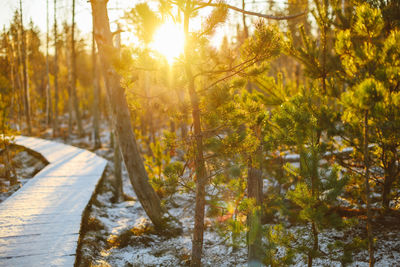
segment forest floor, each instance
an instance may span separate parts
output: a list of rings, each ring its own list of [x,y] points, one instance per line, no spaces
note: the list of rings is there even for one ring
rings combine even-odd
[[[109,145],[109,135],[103,131],[102,138],[103,148],[93,151],[98,155],[106,158],[109,162],[100,184],[92,197],[91,204],[82,226],[81,245],[78,249],[79,266],[185,266],[189,264],[191,249],[191,233],[193,226],[194,204],[194,193],[176,193],[165,201],[168,211],[182,222],[183,230],[181,235],[173,237],[160,236],[152,230],[151,224],[134,193],[125,168],[123,168],[123,185],[125,196],[125,200],[121,202],[115,202],[113,183],[113,152]],[[246,266],[247,252],[244,235],[238,237],[236,242],[232,242],[232,236],[222,235],[214,225],[216,218],[206,218],[206,229],[204,237],[203,266]],[[374,226],[374,234],[376,238],[376,266],[400,266],[400,227],[399,218],[393,218],[383,222],[376,222]],[[18,175],[22,183],[43,167],[38,159],[23,151],[16,154],[15,158]],[[332,231],[321,233],[319,237],[322,249],[335,240],[350,240],[356,237],[366,238],[364,223],[360,224],[345,232]],[[354,253],[353,257],[354,261],[350,266],[368,266],[368,254],[366,249]],[[91,145],[89,138],[79,138],[77,136],[68,140],[56,140],[83,148],[90,149]],[[314,266],[340,266],[339,262],[325,259],[321,260],[314,260]],[[0,202],[20,187],[16,186],[0,194]],[[294,266],[306,266],[305,261],[299,256]],[[44,132],[41,137],[50,138],[49,132]]]
[[[136,198],[127,178],[128,173],[124,172],[124,189],[126,194],[134,198],[120,203],[113,203],[112,185],[107,181],[107,177],[112,177],[110,165],[107,170],[102,190],[95,196],[89,218],[85,227],[87,231],[82,238],[82,260],[79,266],[133,266],[188,266],[191,248],[191,231],[193,227],[194,194],[176,194],[167,204],[168,211],[183,223],[183,234],[177,237],[163,237],[151,231],[150,222]],[[240,237],[241,242],[236,242],[236,247],[232,247],[231,239],[220,235],[217,230],[210,226],[214,218],[206,218],[207,226],[204,237],[203,266],[247,266],[246,262],[247,252],[244,235]],[[373,234],[377,237],[376,250],[376,266],[400,266],[400,225],[398,221],[383,225],[377,223]],[[366,237],[365,228],[362,224],[345,232],[325,232],[319,235],[321,248],[335,240],[350,240],[358,236]],[[368,255],[367,250],[363,250],[353,255],[354,262],[349,266],[368,266]],[[314,266],[341,266],[339,262],[326,260],[315,260]],[[299,258],[293,266],[306,266],[306,262]]]
[[[159,235],[152,230],[150,222],[134,193],[125,168],[123,168],[123,188],[126,196],[125,201],[117,203],[113,193],[113,175],[112,150],[108,149],[107,143],[102,149],[96,151],[97,154],[109,160],[107,168],[100,187],[94,196],[88,217],[84,225],[84,233],[81,237],[82,245],[77,253],[81,255],[79,266],[151,266],[187,266],[190,260],[191,246],[191,232],[193,228],[193,222],[195,197],[193,193],[177,193],[165,200],[166,206],[170,214],[179,219],[183,226],[183,233],[175,237],[167,237]],[[232,236],[222,235],[215,226],[216,218],[206,218],[206,228],[204,236],[204,246],[202,262],[204,266],[247,266],[247,252],[244,235],[238,237],[236,242],[232,242]],[[374,234],[376,238],[376,266],[400,266],[400,225],[398,217],[389,218],[384,222],[375,222]],[[337,231],[323,232],[319,236],[322,249],[336,240],[348,241],[357,237],[366,238],[365,223],[360,219],[360,224],[344,232]],[[349,266],[368,266],[368,253],[366,249],[354,253],[353,258],[354,262]],[[341,266],[339,262],[327,259],[321,260],[317,259],[312,266]],[[306,266],[305,262],[300,256],[292,266]],[[104,145],[107,141],[104,135],[103,140]]]

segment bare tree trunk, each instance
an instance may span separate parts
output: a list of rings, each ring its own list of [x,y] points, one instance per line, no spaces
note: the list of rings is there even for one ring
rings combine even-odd
[[[149,142],[150,143],[155,142],[155,134],[153,118],[153,113],[151,107],[151,100],[150,102],[151,96],[151,88],[149,85],[149,81],[150,77],[148,72],[146,70],[144,73],[144,89],[146,98],[146,107],[145,114],[146,122],[148,126]]]
[[[384,211],[388,211],[390,207],[390,202],[391,198],[390,197],[392,186],[396,179],[399,175],[399,166],[397,166],[397,147],[395,146],[391,146],[391,147],[387,149],[389,150],[384,157],[390,157],[390,160],[385,160],[388,161],[385,167],[384,168],[384,180],[382,194],[382,206],[384,210]]]
[[[21,66],[22,66],[21,43],[21,38],[20,34],[16,34],[15,39],[14,38],[12,44],[14,48],[13,50],[17,53],[16,54],[15,77],[18,84],[18,89],[17,93],[18,99],[18,114],[20,126],[21,127],[18,128],[23,129],[23,117],[25,116],[24,111],[24,98],[23,79],[23,75],[20,70]]]
[[[118,142],[114,142],[114,167],[115,187],[115,196],[116,202],[121,202],[123,198],[123,188],[122,173],[121,154]]]
[[[5,25],[4,27],[4,31],[5,45],[7,57],[10,68],[10,80],[12,84],[12,91],[10,107],[10,118],[15,119],[14,116],[15,94],[16,94],[16,84],[14,68],[15,64],[14,57],[13,53],[14,53],[13,49],[11,45],[9,37],[9,33],[5,31]]]
[[[186,41],[185,48],[185,70],[188,82],[188,92],[190,97],[192,108],[192,115],[194,130],[194,139],[195,161],[196,183],[196,198],[195,209],[194,226],[192,244],[191,266],[200,266],[201,264],[203,242],[204,226],[205,200],[205,189],[207,182],[207,177],[204,157],[203,156],[203,145],[200,114],[199,101],[199,97],[195,89],[195,85],[190,62],[190,53],[188,45]],[[188,40],[189,36],[189,18],[190,14],[187,10],[184,15],[184,28],[185,40]]]
[[[21,25],[20,26],[22,43],[21,41],[22,48],[21,46],[21,52],[23,71],[23,89],[24,93],[23,96],[25,114],[27,125],[27,129],[29,136],[32,132],[31,120],[30,107],[29,87],[28,80],[27,67],[26,56],[26,41],[25,30],[23,26],[23,21],[22,4],[22,0],[19,1],[20,7],[20,21]]]
[[[13,81],[14,91],[15,96],[16,94],[17,110],[17,118],[19,129],[22,129],[22,109],[23,111],[21,100],[21,89],[22,91],[21,79],[19,70],[20,60],[19,50],[17,44],[17,49],[15,43],[16,40],[12,39],[10,39],[10,43],[9,43],[11,51],[10,52],[10,58],[12,61],[12,71],[14,79]],[[14,52],[16,53],[15,58],[14,56]]]
[[[75,0],[73,0],[72,3],[72,12],[71,45],[71,74],[72,82],[71,89],[72,103],[74,110],[77,123],[79,136],[83,136],[85,134],[84,133],[81,120],[81,115],[79,109],[79,104],[77,94],[76,84],[77,80],[76,73],[76,61],[75,40]]]
[[[263,258],[262,238],[262,226],[261,221],[262,215],[262,211],[261,207],[262,203],[262,173],[261,168],[256,168],[252,163],[250,158],[248,168],[247,187],[248,185],[248,199],[255,199],[255,209],[248,214],[247,220],[247,224],[249,228],[247,235],[248,249],[248,266],[254,267],[263,266],[262,262]]]
[[[11,186],[18,184],[18,179],[14,172],[11,160],[8,144],[5,147],[5,153],[4,153],[6,169],[6,179],[8,179]]]
[[[312,151],[312,167],[313,165],[311,172],[312,172],[311,177],[311,193],[313,198],[317,198],[318,192],[317,184],[319,179],[318,174],[318,161],[316,155],[318,153],[316,149],[316,145],[320,143],[320,135],[321,135],[319,131],[318,130],[316,134],[317,136],[317,144],[313,144]],[[316,256],[319,250],[319,239],[318,234],[319,236],[317,225],[314,218],[311,222],[311,226],[313,241],[313,246],[312,251],[309,251],[308,258],[308,266],[311,267],[313,263],[313,260]]]
[[[147,174],[136,141],[131,123],[130,114],[125,95],[125,91],[120,84],[120,78],[113,65],[113,60],[118,57],[118,51],[113,45],[113,40],[107,12],[107,0],[91,0],[92,13],[95,30],[95,37],[103,69],[107,92],[109,99],[111,108],[113,127],[117,136],[124,161],[128,171],[129,177],[138,198],[144,209],[157,230],[161,231],[165,230],[168,215],[162,207],[158,196],[149,183]]]
[[[68,136],[71,136],[73,131],[73,122],[72,93],[72,88],[73,84],[72,77],[72,73],[71,68],[72,70],[72,65],[71,58],[72,60],[71,52],[71,48],[69,44],[68,46],[70,35],[69,37],[70,32],[68,32],[66,36],[66,40],[65,40],[67,52],[66,50],[66,58],[68,70],[68,86],[67,90],[68,94],[68,100],[67,104],[68,108]],[[68,29],[69,31],[72,29]]]
[[[93,104],[93,127],[94,145],[94,149],[97,149],[101,147],[101,143],[99,126],[100,114],[100,106],[99,104],[100,90],[97,65],[97,58],[95,42],[94,30],[94,26],[93,25],[92,40],[92,56],[93,78],[93,93],[94,97]]]
[[[187,137],[188,133],[187,124],[187,111],[185,107],[185,103],[183,93],[182,94],[177,90],[176,90],[178,95],[179,103],[180,110],[182,114],[182,119],[179,124],[180,124],[179,128],[180,126],[181,139],[185,141]]]
[[[176,129],[175,128],[175,121],[171,118],[169,122],[170,130],[171,133],[175,133]]]
[[[248,27],[246,23],[246,17],[245,13],[242,13],[243,31],[244,29],[244,39],[247,39],[249,34],[248,31]],[[245,10],[245,0],[242,0],[242,10]]]
[[[370,177],[369,168],[369,161],[368,142],[369,144],[368,135],[368,110],[366,110],[364,116],[364,158],[365,180],[365,193],[367,209],[367,232],[368,240],[369,262],[369,266],[372,267],[374,266],[374,255],[373,236],[371,207],[370,194],[369,175]]]
[[[391,189],[394,181],[395,181],[395,176],[392,176],[392,174],[389,174],[385,173],[385,176],[383,185],[382,200],[382,206],[385,211],[389,210],[390,198]]]
[[[47,29],[46,34],[46,74],[47,78],[46,93],[46,111],[47,123],[47,127],[50,127],[50,125],[52,121],[52,105],[51,96],[50,85],[49,64],[49,0],[47,0],[46,3],[46,25]]]
[[[54,48],[55,52],[54,57],[54,104],[53,131],[53,137],[57,136],[59,131],[58,126],[59,128],[58,121],[58,103],[59,99],[58,84],[58,42],[57,21],[56,17],[57,5],[57,0],[54,0]]]

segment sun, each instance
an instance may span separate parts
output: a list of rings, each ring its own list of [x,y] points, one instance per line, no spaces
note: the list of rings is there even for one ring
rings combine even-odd
[[[164,56],[167,60],[170,65],[179,55],[183,53],[184,45],[184,35],[182,26],[169,21],[161,25],[156,31],[154,35],[152,43],[150,44],[151,48],[155,50]]]

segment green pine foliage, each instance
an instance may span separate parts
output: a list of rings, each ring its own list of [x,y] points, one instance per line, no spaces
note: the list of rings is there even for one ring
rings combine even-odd
[[[153,143],[150,144],[150,151],[149,155],[145,155],[144,159],[146,170],[149,175],[150,182],[157,194],[162,198],[169,198],[179,191],[178,187],[180,179],[184,171],[184,163],[176,158],[173,158],[174,154],[175,145],[174,145],[176,138],[173,133],[165,132],[163,140],[161,142],[157,140]]]
[[[207,223],[224,237],[225,244],[236,250],[247,246],[249,255],[257,244],[256,259],[268,266],[288,266],[301,262],[310,266],[326,261],[345,266],[352,262],[354,252],[374,243],[353,234],[349,239],[337,237],[336,233],[351,232],[365,222],[366,205],[376,207],[369,215],[373,226],[386,218],[386,212],[399,209],[400,169],[400,46],[399,0],[338,0],[288,1],[282,13],[294,14],[308,7],[309,13],[292,21],[276,22],[258,20],[246,30],[238,24],[236,36],[226,36],[218,47],[214,47],[212,39],[218,28],[229,21],[230,8],[221,1],[160,0],[158,6],[145,2],[140,3],[124,15],[125,29],[139,40],[128,46],[122,45],[113,58],[114,67],[121,75],[139,148],[152,186],[163,201],[171,203],[177,194],[193,195],[199,185],[196,175],[205,176]],[[19,17],[17,12],[10,26],[1,36],[0,76],[0,153],[5,150],[16,133],[11,124],[24,128],[23,115],[24,111],[21,81],[22,76]],[[31,23],[27,32],[28,73],[34,128],[43,125],[46,105],[44,96],[45,58],[39,30]],[[185,54],[170,62],[151,46],[159,25],[171,21],[188,26]],[[58,71],[60,125],[65,125],[61,118],[68,110],[68,44],[70,28],[66,23],[59,39]],[[88,109],[94,99],[88,89],[92,82],[87,70],[91,64],[83,39],[76,44],[79,55],[77,59],[78,93],[81,109]],[[198,143],[202,146],[206,172],[198,161]],[[53,87],[55,68],[50,63],[50,80]],[[103,115],[108,116],[107,104],[101,99]],[[281,7],[271,2],[269,7],[272,11]],[[195,19],[202,20],[201,27],[196,29]],[[198,134],[194,134],[195,116],[197,121]],[[1,156],[2,164],[6,165],[6,158]],[[84,112],[87,120],[92,112]],[[106,82],[100,82],[100,87],[107,86]]]
[[[294,231],[289,231],[286,236],[282,236],[282,245],[288,243],[284,240],[291,238],[297,241],[287,245],[285,258],[289,259],[296,255],[303,255],[306,263],[310,264],[315,258],[328,258],[329,251],[321,251],[319,240],[320,234],[331,229],[343,229],[349,224],[333,211],[333,207],[339,205],[338,198],[342,195],[348,180],[346,176],[340,176],[340,167],[323,158],[327,150],[329,142],[325,142],[329,136],[325,134],[323,139],[319,133],[326,129],[326,125],[334,123],[335,114],[329,115],[329,109],[324,108],[324,98],[315,97],[317,90],[313,88],[307,91],[303,88],[294,96],[286,101],[278,108],[272,112],[270,122],[267,126],[270,130],[266,138],[270,148],[275,144],[279,144],[279,148],[275,145],[275,149],[291,151],[299,155],[299,166],[290,163],[279,165],[282,170],[278,183],[286,182],[285,190],[279,189],[281,198],[287,201],[281,201],[281,207],[277,209],[286,219],[286,223],[280,225],[288,227],[289,223],[299,225]],[[273,251],[268,251],[268,265],[278,261],[282,255],[275,255]],[[272,236],[270,232],[267,237],[272,250],[279,241],[275,239],[269,240]]]
[[[374,164],[384,170],[384,174],[378,176],[382,182],[382,188],[375,189],[382,194],[382,205],[389,209],[392,187],[395,182],[398,170],[395,166],[399,159],[396,152],[399,147],[399,104],[398,100],[399,91],[398,80],[400,59],[399,42],[400,35],[397,28],[388,32],[383,31],[385,24],[385,19],[379,9],[373,8],[366,3],[357,7],[353,28],[337,32],[338,36],[335,47],[341,58],[341,62],[346,74],[343,78],[348,85],[348,91],[342,95],[342,102],[345,109],[343,116],[344,127],[347,129],[348,139],[353,141],[352,145],[361,151],[362,139],[360,126],[362,111],[368,110],[370,127],[369,138],[374,146],[371,150],[371,158]]]

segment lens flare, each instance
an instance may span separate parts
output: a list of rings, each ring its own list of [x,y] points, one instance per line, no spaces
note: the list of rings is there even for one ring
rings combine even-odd
[[[184,36],[182,27],[179,25],[172,22],[166,22],[159,27],[155,33],[152,44],[150,44],[151,48],[155,50],[164,56],[170,64],[183,52],[184,46]]]

